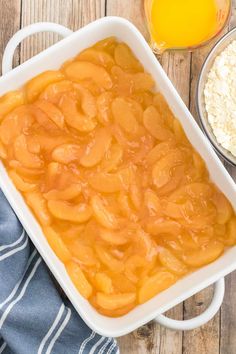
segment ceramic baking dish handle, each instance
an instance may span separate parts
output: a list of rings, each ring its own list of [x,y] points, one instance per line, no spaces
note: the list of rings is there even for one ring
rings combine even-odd
[[[3,55],[2,64],[2,74],[6,74],[8,71],[12,70],[12,66],[13,58],[15,50],[21,41],[28,37],[28,36],[41,32],[52,32],[56,33],[60,35],[64,38],[71,34],[72,32],[71,30],[61,25],[55,23],[47,22],[41,22],[33,24],[32,24],[23,28],[14,34],[12,38],[9,41],[6,47]]]
[[[222,304],[224,296],[225,289],[224,278],[221,279],[215,283],[214,292],[213,298],[211,303],[207,309],[200,315],[192,319],[186,320],[174,320],[167,317],[163,315],[160,315],[155,318],[155,321],[164,326],[171,329],[176,330],[191,330],[199,327],[205,324],[215,316]]]

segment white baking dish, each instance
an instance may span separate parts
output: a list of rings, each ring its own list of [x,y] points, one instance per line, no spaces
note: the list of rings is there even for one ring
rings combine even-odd
[[[56,69],[65,61],[74,56],[83,49],[108,36],[116,36],[119,40],[124,41],[130,46],[147,71],[151,73],[156,82],[156,86],[166,98],[175,115],[179,118],[190,141],[206,162],[212,179],[227,196],[236,210],[236,188],[234,182],[222,165],[207,139],[203,134],[166,75],[143,37],[131,23],[123,19],[114,17],[108,17],[97,21],[73,33],[59,25],[44,23],[29,26],[17,33],[8,44],[3,59],[3,70],[4,74],[0,79],[0,94],[17,88],[36,75],[45,70]],[[236,247],[229,249],[215,262],[187,276],[143,305],[137,307],[126,315],[119,318],[110,318],[101,315],[84,299],[79,294],[65,271],[63,264],[59,261],[50,248],[36,220],[11,182],[2,163],[0,169],[0,186],[18,216],[33,242],[78,312],[87,324],[98,333],[108,336],[119,336],[127,333],[155,318],[160,322],[173,328],[189,329],[206,322],[214,315],[222,302],[224,290],[224,282],[218,280],[236,268]],[[181,323],[169,320],[159,315],[204,288],[217,281],[218,281],[213,302],[209,309],[199,318]],[[51,30],[59,33],[66,38],[41,53],[10,72],[13,54],[16,46],[22,39],[33,33]]]

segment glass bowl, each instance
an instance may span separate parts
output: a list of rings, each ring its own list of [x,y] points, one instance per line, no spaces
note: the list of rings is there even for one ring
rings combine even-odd
[[[149,33],[150,37],[149,44],[155,54],[160,55],[165,51],[174,50],[183,50],[192,51],[203,46],[208,44],[211,40],[217,37],[222,31],[228,22],[231,12],[231,6],[232,0],[216,0],[217,10],[217,27],[214,33],[208,38],[204,41],[198,44],[193,46],[183,47],[169,47],[165,48],[159,47],[152,37],[151,32],[151,20],[150,18],[151,8],[153,0],[144,0],[143,4],[144,8],[144,12],[146,23]]]
[[[198,114],[200,119],[200,123],[204,132],[210,141],[217,153],[222,157],[229,163],[234,166],[236,166],[236,157],[218,143],[211,127],[208,121],[207,112],[205,106],[204,90],[208,75],[209,72],[213,64],[216,57],[234,40],[236,40],[236,27],[222,37],[215,45],[208,55],[202,67],[199,78],[197,86],[196,101],[196,106]]]

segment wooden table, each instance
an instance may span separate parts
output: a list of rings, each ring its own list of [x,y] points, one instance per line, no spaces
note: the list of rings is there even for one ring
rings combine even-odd
[[[226,293],[224,303],[220,311],[215,318],[202,328],[188,332],[179,332],[171,331],[151,322],[132,333],[119,339],[121,354],[226,354],[236,354],[236,273],[233,273],[226,278]],[[144,24],[142,6],[143,0],[0,0],[1,19],[0,24],[0,50],[1,56],[8,40],[19,28],[38,21],[51,21],[59,23],[75,30],[96,19],[108,15],[115,15],[127,18],[133,22],[147,39],[148,35]],[[188,107],[196,118],[195,103],[196,84],[199,72],[204,59],[210,48],[197,49],[194,53],[165,53],[161,59],[161,63]],[[201,313],[206,307],[212,297],[212,288],[208,288],[169,311],[168,315],[176,319],[188,319]],[[45,33],[29,38],[22,43],[15,56],[16,65],[26,60],[58,40],[57,35]],[[229,28],[236,26],[236,0],[234,0],[232,13]],[[236,169],[226,166],[230,173],[236,178]]]

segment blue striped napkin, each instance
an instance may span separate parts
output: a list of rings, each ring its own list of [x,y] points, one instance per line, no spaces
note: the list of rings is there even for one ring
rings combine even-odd
[[[112,338],[102,337],[87,327],[69,302],[63,301],[53,284],[43,260],[36,251],[1,191],[0,192],[0,354],[105,354],[115,354],[119,353],[116,341]]]

